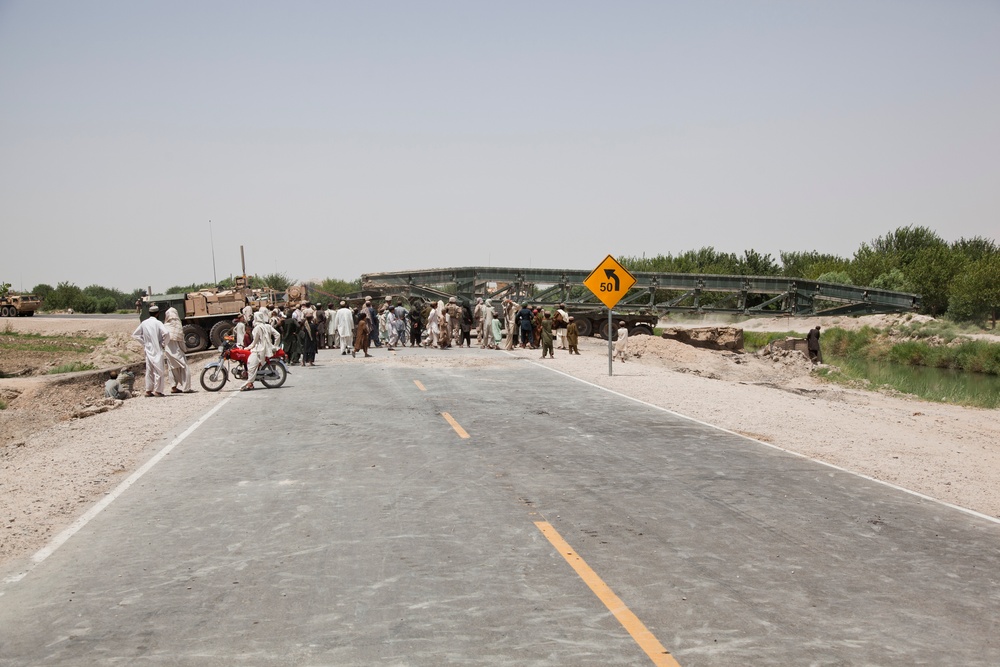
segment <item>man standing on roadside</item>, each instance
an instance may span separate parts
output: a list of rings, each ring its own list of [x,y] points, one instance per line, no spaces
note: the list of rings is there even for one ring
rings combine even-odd
[[[340,308],[336,311],[335,320],[336,331],[338,335],[340,344],[341,354],[345,355],[353,351],[354,319],[352,311],[347,306],[345,301],[340,301]]]
[[[619,328],[617,331],[617,339],[614,345],[614,356],[620,358],[623,364],[626,361],[628,353],[628,331],[626,323],[623,321],[619,321]]]
[[[819,340],[820,336],[820,327],[818,324],[814,329],[810,330],[806,339],[809,358],[812,363],[823,363]]]
[[[367,311],[371,309],[366,308],[361,311],[355,332],[355,339],[356,347],[351,353],[353,358],[359,349],[363,352],[365,357],[371,357],[369,350],[371,339],[369,330]]]
[[[520,334],[521,348],[527,348],[532,341],[533,320],[534,315],[528,307],[527,303],[523,303],[521,310],[517,314],[517,320]]]
[[[511,350],[515,347],[517,340],[517,316],[518,310],[513,300],[509,298],[505,298],[503,302],[504,322],[507,331],[504,346],[504,350]]]
[[[546,311],[543,316],[541,327],[540,344],[542,351],[541,359],[545,359],[547,354],[550,358],[554,358],[553,339],[553,324],[550,313]]]
[[[566,339],[570,354],[574,354],[579,355],[578,346],[578,328],[573,316],[568,316],[568,324],[566,330]]]
[[[164,396],[166,380],[164,369],[164,348],[168,335],[168,331],[158,319],[159,306],[154,303],[149,308],[150,316],[139,325],[132,335],[133,338],[143,344],[146,364],[145,381],[145,397],[160,397]]]

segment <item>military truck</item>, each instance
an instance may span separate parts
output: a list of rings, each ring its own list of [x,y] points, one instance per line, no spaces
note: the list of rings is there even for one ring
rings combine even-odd
[[[30,294],[24,294],[8,293],[0,297],[0,316],[4,317],[27,316],[33,316],[36,310],[40,307],[41,301],[36,295]]]
[[[233,319],[249,304],[255,311],[263,306],[284,308],[288,306],[295,307],[307,300],[307,288],[303,285],[293,285],[283,292],[267,288],[250,289],[247,276],[237,276],[234,289],[204,289],[196,292],[154,295],[143,297],[140,313],[140,322],[149,317],[149,306],[155,303],[162,312],[171,307],[176,309],[182,320],[185,348],[188,353],[204,350],[209,346],[218,347],[224,343],[224,337],[230,334],[234,327]]]
[[[606,309],[587,309],[570,306],[567,311],[577,325],[578,332],[581,337],[589,337],[595,334],[606,340],[609,336],[608,325],[608,313]],[[617,339],[618,322],[625,321],[629,335],[652,335],[660,317],[656,314],[612,311],[612,320],[613,324],[610,334],[613,339]]]

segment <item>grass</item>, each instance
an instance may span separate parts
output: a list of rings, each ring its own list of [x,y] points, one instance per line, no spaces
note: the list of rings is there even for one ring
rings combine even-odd
[[[833,328],[824,331],[821,341],[825,361],[833,366],[817,369],[817,375],[832,382],[861,389],[891,391],[912,395],[931,401],[991,409],[1000,408],[1000,344],[960,337],[960,328],[948,323],[941,326],[915,323],[890,330],[883,330],[867,327],[855,331]],[[756,351],[768,345],[771,341],[803,336],[793,332],[743,332],[747,351]]]
[[[914,339],[898,341],[893,338],[899,332],[887,332],[867,327],[855,331],[833,328],[823,333],[822,344],[825,355],[845,359],[874,361],[901,365],[954,370],[1000,377],[1000,344],[979,340],[955,337],[947,339],[939,333],[928,336],[924,339]]]
[[[6,410],[8,406],[8,405],[5,401],[1,400],[0,401],[0,410]]]
[[[766,332],[744,331],[744,348],[749,352],[754,352],[763,348],[775,340],[783,340],[790,337],[795,338],[803,338],[802,334],[795,332]]]
[[[52,336],[45,336],[38,334],[18,333],[5,330],[0,341],[0,350],[59,353],[63,352],[88,353],[92,352],[105,341],[107,337]]]
[[[57,366],[47,371],[47,374],[57,374],[77,372],[90,370],[94,370],[96,368],[93,364],[78,362],[71,362],[73,363],[64,364]]]
[[[892,363],[881,363],[832,357],[826,360],[835,366],[821,368],[816,371],[819,376],[829,381],[855,388],[896,392],[912,395],[930,401],[996,410],[1000,405],[1000,378],[979,374],[899,365]]]

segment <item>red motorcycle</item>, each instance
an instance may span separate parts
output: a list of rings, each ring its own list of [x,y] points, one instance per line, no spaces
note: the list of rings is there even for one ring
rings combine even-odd
[[[247,349],[236,347],[231,336],[226,335],[224,345],[220,347],[220,356],[217,361],[207,364],[201,373],[200,382],[206,391],[220,391],[228,380],[230,373],[235,379],[244,381],[247,379],[248,369],[247,362],[252,353]],[[254,381],[260,381],[266,388],[277,388],[282,386],[286,380],[288,371],[284,361],[286,355],[282,349],[278,348],[274,356],[266,357],[264,363],[258,368]]]

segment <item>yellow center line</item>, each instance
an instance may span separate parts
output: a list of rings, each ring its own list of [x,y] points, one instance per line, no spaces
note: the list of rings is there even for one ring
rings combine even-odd
[[[417,386],[419,390],[423,391],[427,391],[424,385],[418,380],[414,380],[415,385]]]
[[[446,412],[442,412],[441,414],[449,423],[456,432],[461,438],[466,439],[470,438],[469,434],[466,432],[450,414]]]
[[[536,526],[596,595],[614,615],[657,667],[681,667],[678,663],[638,618],[611,589],[586,563],[548,522],[535,522]]]

